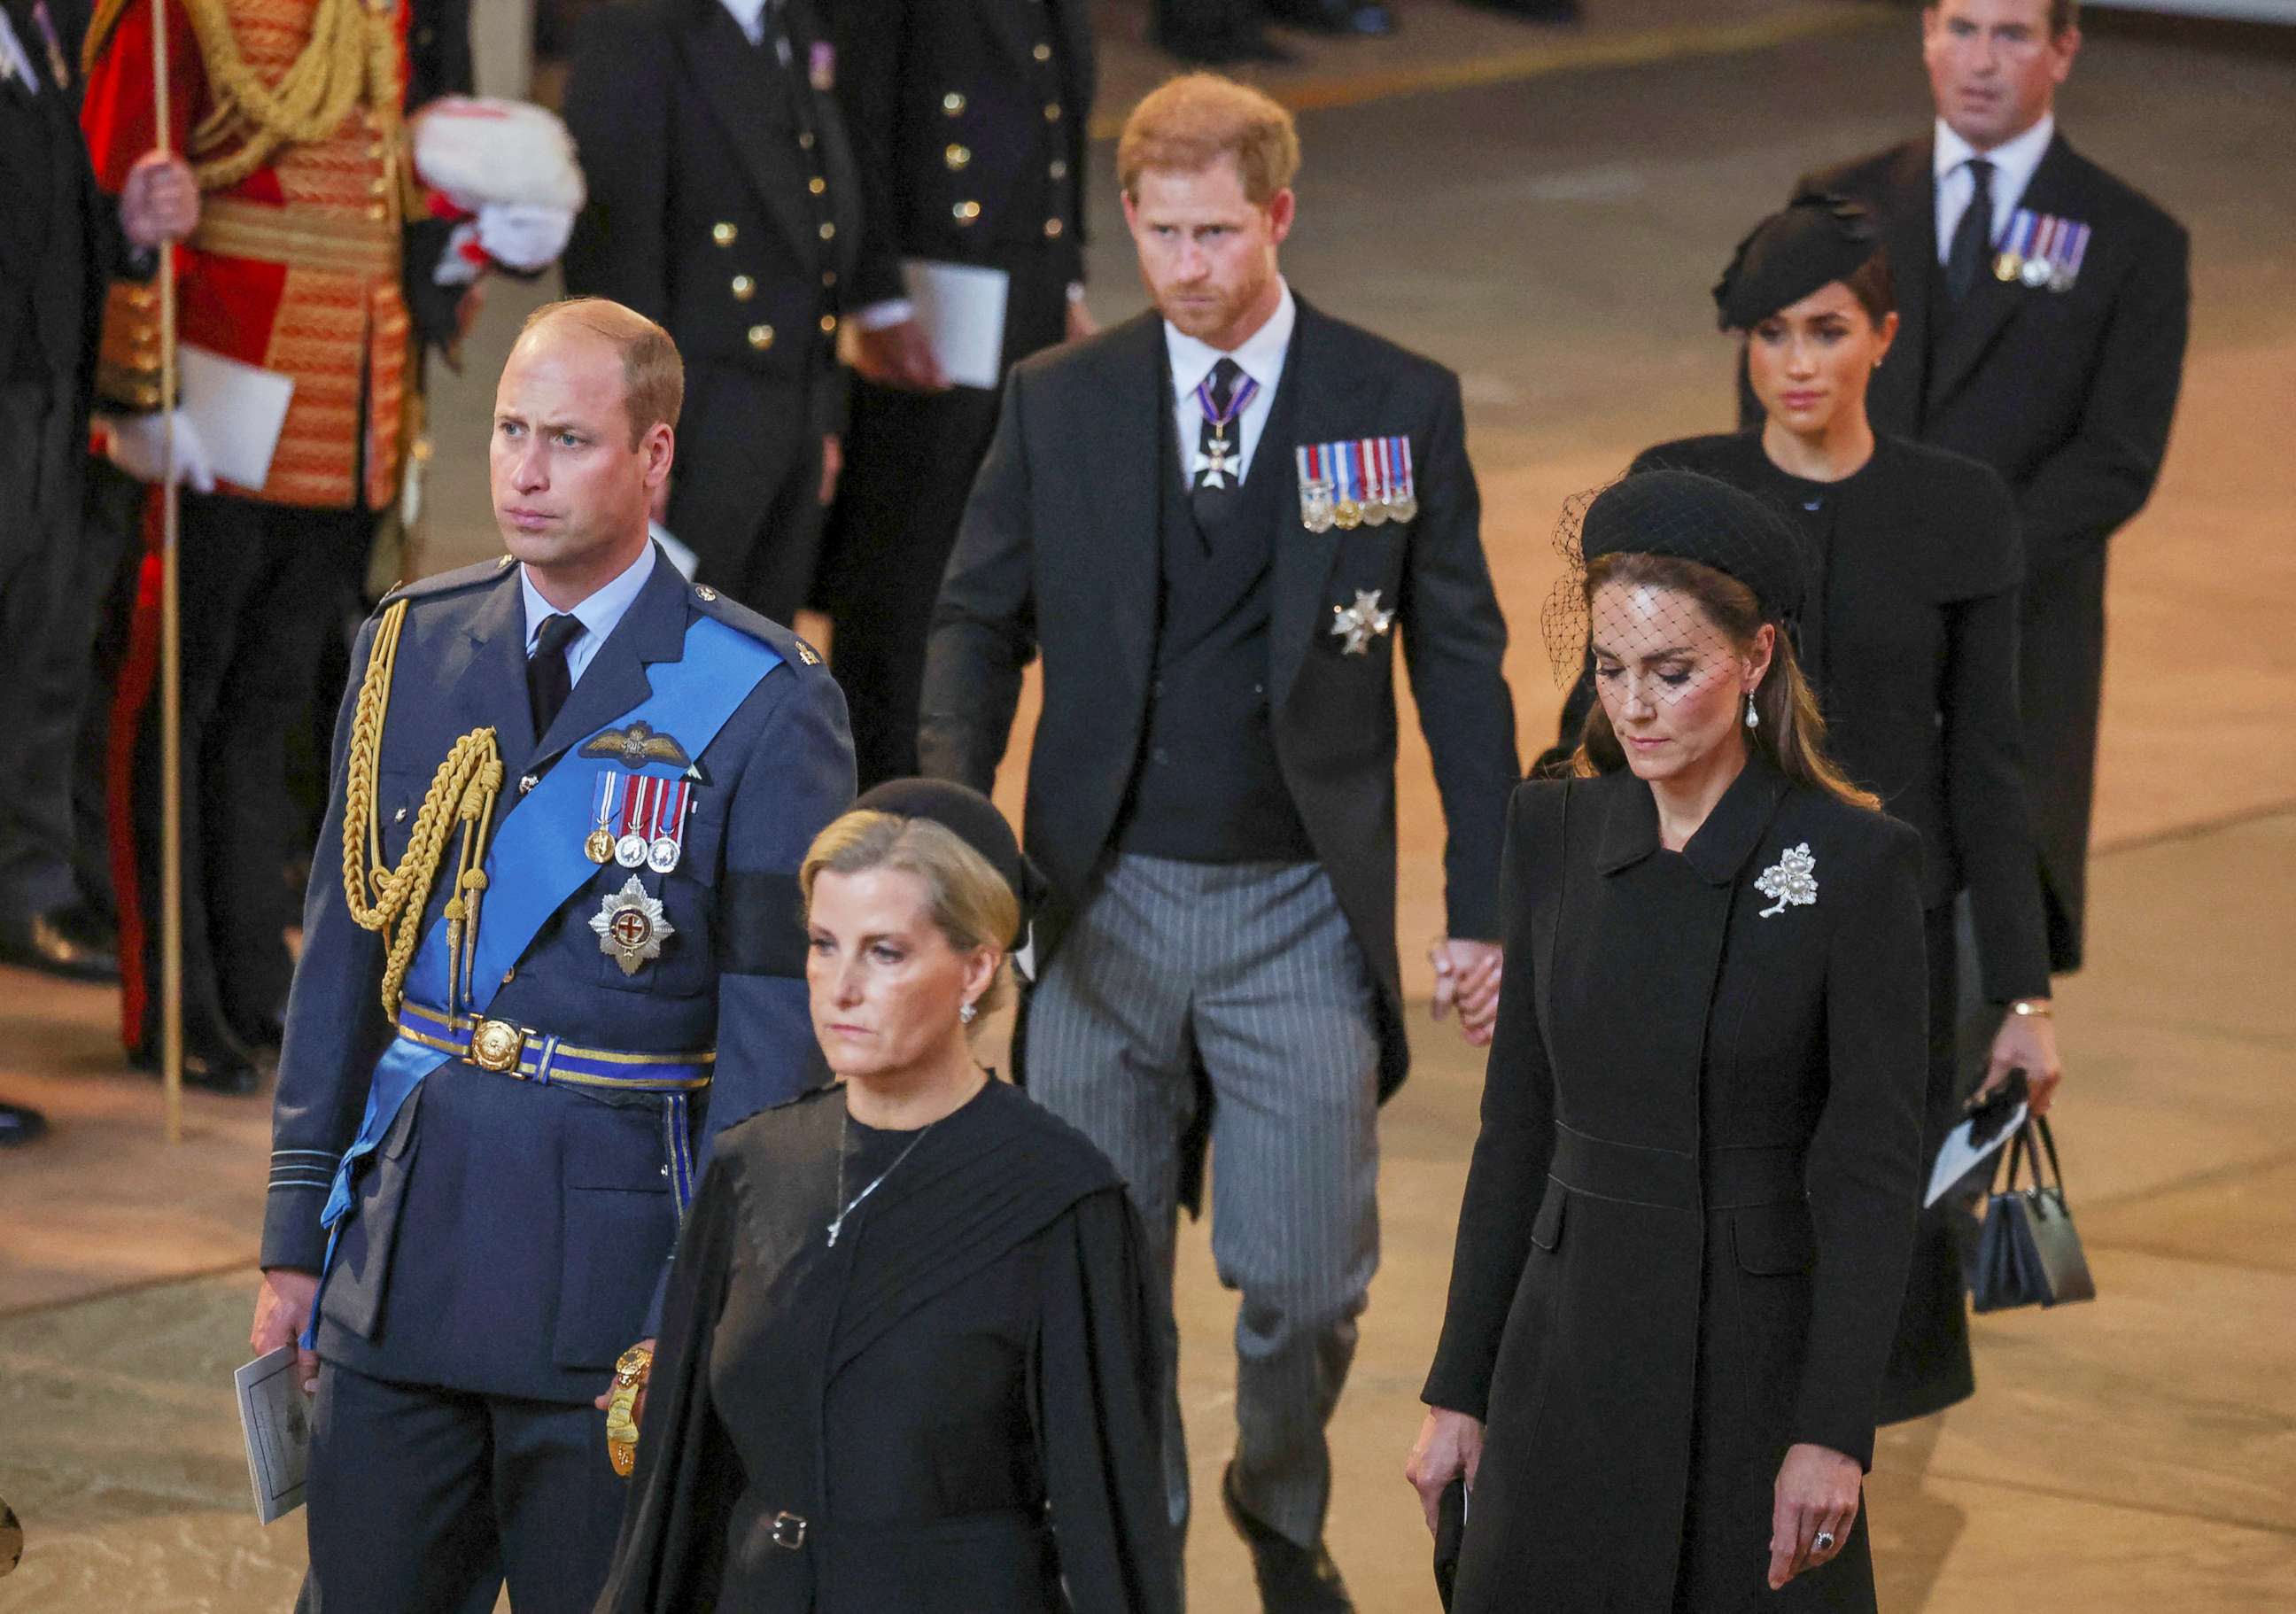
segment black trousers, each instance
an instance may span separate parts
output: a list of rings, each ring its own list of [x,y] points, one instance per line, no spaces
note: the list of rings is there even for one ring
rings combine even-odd
[[[1961,1249],[1967,1214],[1949,1198],[1921,1212],[1905,1305],[1881,1391],[1877,1422],[1890,1424],[1942,1410],[1972,1395],[1974,1384]],[[1929,994],[1927,1089],[1924,1096],[1921,1186],[1926,1194],[1929,1170],[1946,1135],[1959,1120],[1975,1082],[1961,1056],[1959,964],[1962,950],[1955,904],[1943,905],[1924,914]]]
[[[19,924],[73,900],[74,834],[70,792],[78,725],[94,686],[95,614],[107,571],[80,542],[81,479],[86,456],[84,424],[69,380],[0,381],[0,654],[8,671],[0,680],[0,916]]]
[[[709,585],[778,623],[788,625],[811,599],[820,552],[824,514],[819,497],[823,467],[822,403],[812,386],[761,377],[733,365],[701,362],[688,366],[677,459],[664,525],[697,555],[696,583]]]
[[[940,584],[974,479],[994,432],[1002,395],[996,390],[963,387],[928,396],[855,381],[840,493],[830,519],[816,602],[832,618],[832,668],[848,699],[860,789],[917,773],[917,716],[927,640]],[[1003,368],[1062,340],[1067,325],[1066,283],[1052,253],[1014,249],[994,258],[1010,275]]]
[[[366,510],[311,510],[185,492],[178,536],[182,668],[184,979],[186,1019],[208,1013],[250,1038],[280,1011],[292,971],[283,932],[299,919],[300,893],[287,889],[284,872],[300,823],[288,793],[288,736],[308,708],[325,636],[341,631],[335,601],[365,562],[375,520]],[[134,900],[122,891],[122,939],[131,1042],[148,1048],[156,1042],[160,925],[160,741],[157,683],[148,676],[152,561],[150,556],[123,695],[142,695],[130,787],[135,859]],[[316,694],[332,704],[340,691]]]
[[[626,1491],[605,1456],[603,1414],[589,1405],[499,1398],[368,1378],[328,1361],[322,1364],[313,1415],[307,1497],[310,1573],[299,1607],[312,1614],[489,1614],[505,1582],[517,1614],[589,1614],[610,1568]]]

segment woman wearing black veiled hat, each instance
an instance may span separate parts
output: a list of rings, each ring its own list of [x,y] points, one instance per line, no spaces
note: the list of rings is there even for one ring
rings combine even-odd
[[[1763,497],[1795,520],[1810,545],[1815,570],[1798,648],[1828,720],[1833,751],[1847,774],[1921,833],[1931,1012],[1924,1159],[1932,1158],[1970,1095],[1956,1051],[1957,894],[1964,892],[1992,1046],[1980,1092],[2025,1070],[2036,1109],[2045,1109],[2062,1073],[2052,1026],[2046,924],[2023,771],[2015,682],[2018,595],[2023,568],[2013,500],[1995,472],[1977,461],[1873,431],[1865,408],[1867,385],[1897,331],[1889,266],[1872,217],[1856,204],[1811,196],[1763,222],[1743,242],[1714,292],[1723,327],[1744,334],[1748,376],[1766,419],[1745,432],[1673,441],[1646,451],[1636,466],[1675,465],[1707,473]],[[1936,1412],[1972,1394],[1973,1377],[1952,1203],[1925,1214],[1881,1413],[1884,1423]]]
[[[968,1038],[1004,987],[1005,959],[1041,887],[995,806],[963,786],[920,780],[879,785],[818,836],[800,869],[810,938],[808,977],[815,1029],[839,1083],[726,1128],[679,1239],[622,1531],[599,1614],[685,1614],[710,1608],[771,1614],[1166,1614],[1180,1608],[1178,1548],[1163,1501],[1157,1331],[1163,1324],[1137,1219],[1112,1168],[1089,1142],[973,1062]]]
[[[1423,1395],[1431,1409],[1407,1471],[1431,1508],[1455,1476],[1471,1487],[1453,1607],[1472,1612],[1873,1610],[1875,1600],[1860,1490],[1874,1444],[1875,1398],[1901,1299],[1918,1198],[1924,984],[1916,838],[1838,772],[1786,627],[1805,609],[1808,564],[1800,536],[1768,505],[1710,477],[1661,469],[1631,475],[1595,497],[1565,551],[1576,565],[1547,613],[1551,650],[1563,671],[1591,659],[1598,698],[1568,779],[1532,780],[1512,803],[1504,891],[1508,959],[1440,1344]]]

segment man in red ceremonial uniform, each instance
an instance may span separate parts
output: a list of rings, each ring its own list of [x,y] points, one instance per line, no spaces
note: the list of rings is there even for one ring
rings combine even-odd
[[[475,251],[504,238],[482,209],[472,231],[439,217],[415,175],[405,129],[407,12],[402,0],[166,0],[171,145],[188,155],[204,196],[201,225],[177,252],[182,378],[174,431],[177,477],[184,485],[179,540],[183,679],[184,1014],[187,1078],[228,1092],[253,1087],[253,1050],[275,1042],[291,968],[283,937],[296,902],[282,878],[292,817],[285,800],[287,734],[308,700],[337,602],[363,571],[379,514],[397,497],[414,415],[413,359],[419,341],[450,342]],[[157,522],[114,715],[114,861],[121,889],[125,1033],[132,1051],[149,1057],[158,1045],[157,700]],[[152,0],[103,0],[89,29],[84,125],[99,181],[114,190],[155,137]],[[107,306],[96,384],[115,462],[149,482],[160,475],[160,311],[153,287],[119,283]],[[291,385],[268,462],[234,459],[244,425],[277,413],[281,380]],[[505,249],[496,255],[531,269],[533,253]]]

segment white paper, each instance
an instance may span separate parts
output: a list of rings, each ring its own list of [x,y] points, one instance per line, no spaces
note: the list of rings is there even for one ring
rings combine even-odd
[[[1981,1143],[1973,1141],[1972,1130],[1980,1118],[1972,1117],[1956,1125],[1941,1145],[1933,1167],[1923,1205],[1926,1209],[1975,1166],[2000,1149],[2023,1127],[2027,1116],[2027,1106],[2021,1102],[2011,1110],[2005,1121]]]
[[[301,1387],[294,1348],[284,1346],[235,1370],[234,1378],[257,1512],[260,1523],[268,1524],[304,1503],[309,1439],[309,1406]]]
[[[955,385],[992,389],[999,384],[1010,276],[1003,270],[919,259],[904,259],[902,268],[910,299],[945,373]]]
[[[244,488],[259,489],[266,483],[294,388],[293,379],[185,343],[178,351],[182,404],[217,476]]]

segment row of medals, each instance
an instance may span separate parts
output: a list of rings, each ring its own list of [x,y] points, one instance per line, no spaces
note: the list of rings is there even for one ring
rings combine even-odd
[[[1359,501],[1346,497],[1334,498],[1334,486],[1329,482],[1311,481],[1302,486],[1302,523],[1308,530],[1320,533],[1335,527],[1349,531],[1362,526],[1382,526],[1390,520],[1408,521],[1415,517],[1419,507],[1415,496],[1407,490]]]
[[[2045,288],[2062,294],[2073,285],[2073,276],[2065,266],[2054,264],[2046,258],[2021,258],[2014,252],[2004,251],[1997,254],[1994,266],[1997,278],[2005,283],[2021,282],[2030,289]]]
[[[679,840],[667,834],[652,840],[634,832],[617,838],[603,826],[592,829],[585,842],[584,850],[589,860],[601,866],[611,861],[628,870],[644,866],[665,875],[677,867],[683,851]]]

